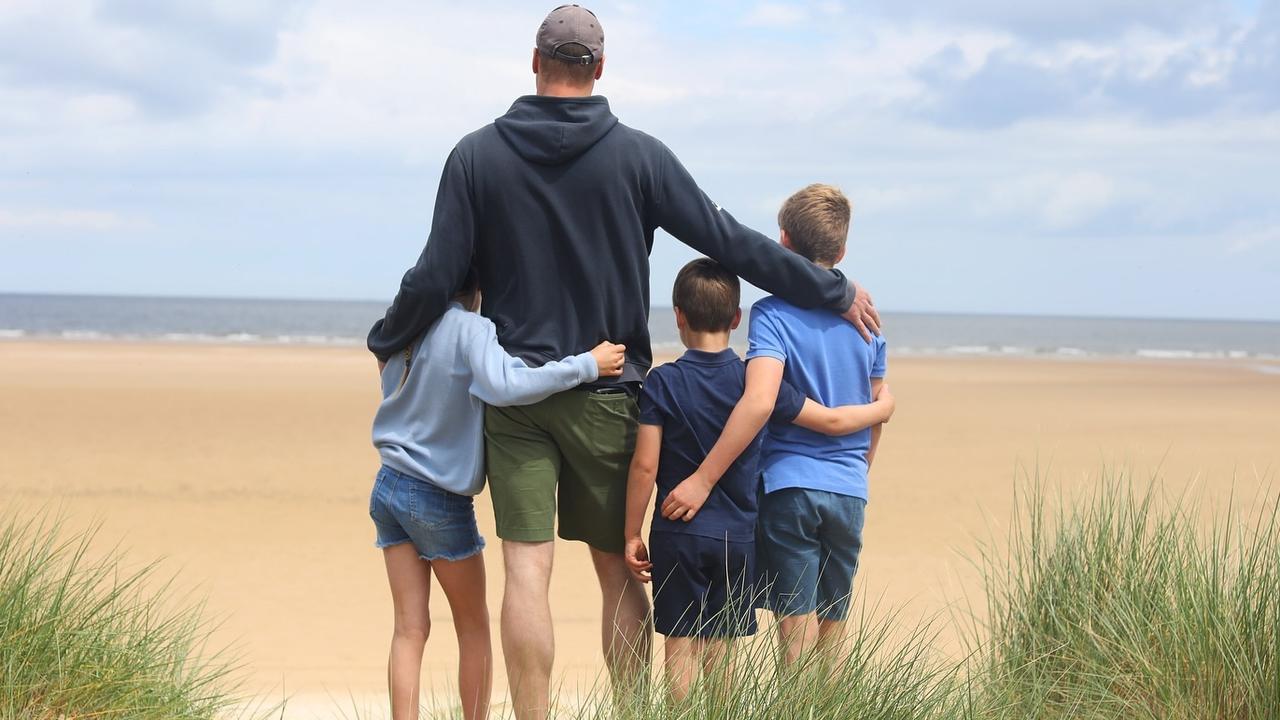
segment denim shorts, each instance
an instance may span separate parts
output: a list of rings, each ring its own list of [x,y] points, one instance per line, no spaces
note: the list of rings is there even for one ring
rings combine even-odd
[[[412,541],[421,559],[455,561],[465,559],[482,551],[486,544],[479,533],[471,497],[448,492],[431,483],[400,472],[385,465],[378,472],[370,499],[370,514],[376,529],[376,546],[380,549]]]
[[[824,620],[843,621],[848,615],[853,579],[856,574],[861,550],[866,501],[861,498],[812,489],[786,488],[763,495],[759,509],[757,545],[762,573],[761,580],[767,588],[767,607],[782,616],[804,615],[815,612]]]
[[[756,628],[754,588],[756,554],[753,542],[733,542],[690,534],[657,531],[650,534],[649,553],[652,561],[654,625],[657,633],[669,637],[724,638],[755,635]]]

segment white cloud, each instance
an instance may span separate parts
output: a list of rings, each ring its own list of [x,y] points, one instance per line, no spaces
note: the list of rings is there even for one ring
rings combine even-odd
[[[743,24],[749,26],[767,28],[792,26],[807,22],[810,18],[809,12],[806,8],[795,5],[772,2],[759,2],[753,8],[743,19]]]
[[[0,208],[0,230],[43,230],[103,232],[147,229],[151,224],[142,218],[125,216],[115,212],[83,209],[12,209]]]

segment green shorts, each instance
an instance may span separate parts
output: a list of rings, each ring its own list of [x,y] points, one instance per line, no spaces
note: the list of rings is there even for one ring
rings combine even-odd
[[[622,553],[627,480],[636,434],[638,411],[636,400],[627,393],[604,394],[573,390],[559,393],[535,404],[517,407],[487,407],[485,421],[487,473],[496,519],[496,532],[501,539],[525,542],[552,541],[558,510],[560,538],[585,542],[601,552]]]

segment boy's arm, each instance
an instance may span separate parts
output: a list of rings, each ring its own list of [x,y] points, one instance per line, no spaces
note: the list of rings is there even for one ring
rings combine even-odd
[[[522,360],[509,356],[498,342],[492,324],[485,322],[486,328],[472,336],[467,355],[472,375],[471,394],[488,404],[496,406],[522,405],[537,402],[557,392],[567,390],[587,382],[593,382],[602,374],[617,375],[620,371],[624,346],[605,343],[590,352],[551,362],[537,368],[529,368]],[[608,373],[601,373],[601,367],[609,369]],[[615,363],[619,372],[613,371]],[[609,356],[603,359],[597,355]]]
[[[870,445],[867,454],[867,464],[869,470],[874,460],[881,436],[883,428],[883,422],[887,422],[887,417],[886,420],[872,426]],[[873,394],[877,397],[888,392],[888,387],[883,378],[872,378],[871,383]]]
[[[718,440],[694,474],[683,481],[670,492],[661,510],[663,516],[671,520],[682,519],[688,523],[697,514],[713,487],[737,458],[757,437],[772,413],[783,376],[784,362],[772,357],[762,356],[748,360],[744,393],[732,412]]]
[[[624,556],[629,569],[634,577],[641,582],[650,582],[652,565],[642,535],[643,518],[653,494],[662,438],[662,427],[658,425],[640,424],[637,431],[636,444],[628,476],[626,512],[624,530],[625,545]]]
[[[831,436],[847,435],[868,428],[875,428],[881,424],[889,421],[895,409],[896,400],[881,379],[875,379],[872,384],[874,401],[870,403],[859,405],[847,405],[830,408],[807,398],[800,412],[791,423],[812,431]]]

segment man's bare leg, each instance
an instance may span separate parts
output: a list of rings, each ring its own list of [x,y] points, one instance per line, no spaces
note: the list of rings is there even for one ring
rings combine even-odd
[[[529,543],[503,540],[505,583],[501,615],[501,636],[514,713],[518,720],[543,720],[548,716],[550,704],[550,683],[554,654],[554,635],[549,600],[549,589],[554,553],[553,541]]]
[[[591,548],[591,555],[602,593],[602,648],[611,677],[615,694],[620,697],[642,688],[648,680],[651,657],[652,629],[647,596],[642,586],[631,577],[622,554],[608,553]]]

